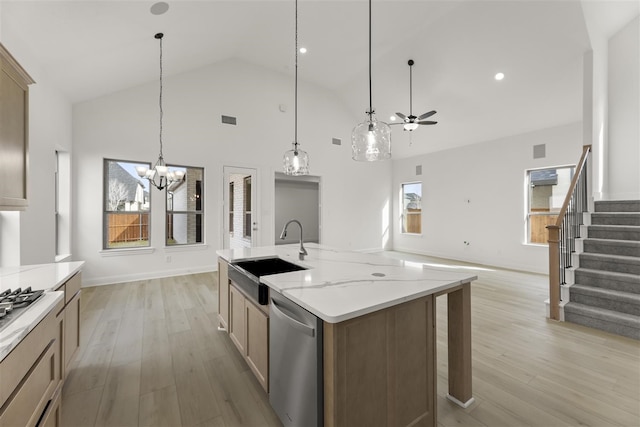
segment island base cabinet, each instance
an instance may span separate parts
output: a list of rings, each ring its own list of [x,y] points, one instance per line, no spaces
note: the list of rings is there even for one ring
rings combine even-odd
[[[220,329],[227,329],[229,322],[229,292],[228,263],[220,258],[218,261],[218,316]]]
[[[436,397],[435,374],[436,364],[435,341],[435,297],[427,296],[422,298],[339,323],[324,323],[324,427],[391,426],[436,426]]]

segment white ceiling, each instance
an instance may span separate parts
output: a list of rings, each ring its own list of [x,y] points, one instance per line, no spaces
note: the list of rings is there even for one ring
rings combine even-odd
[[[373,103],[379,119],[388,121],[393,112],[409,113],[409,73],[407,59],[414,59],[413,80],[413,112],[417,115],[435,108],[438,125],[421,127],[410,135],[394,125],[394,157],[403,157],[478,142],[580,120],[582,112],[582,58],[590,43],[579,0],[536,1],[487,1],[373,0]],[[74,103],[158,79],[158,43],[153,37],[156,32],[164,32],[164,66],[167,76],[232,57],[289,74],[293,71],[294,39],[294,1],[272,0],[195,1],[172,0],[168,13],[158,16],[149,13],[154,1],[57,1],[1,0],[0,9],[2,34],[10,33],[40,62],[41,70]],[[362,120],[368,107],[367,58],[368,1],[299,0],[299,43],[310,51],[300,58],[299,78],[334,91],[354,114],[354,121]],[[501,70],[507,77],[498,83],[492,77]]]

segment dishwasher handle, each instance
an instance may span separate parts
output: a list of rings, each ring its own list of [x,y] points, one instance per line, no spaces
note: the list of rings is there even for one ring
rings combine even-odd
[[[309,336],[314,337],[315,333],[315,328],[309,326],[297,320],[283,312],[278,306],[278,305],[274,299],[271,299],[271,306],[273,309],[273,314],[288,322],[289,325],[302,332]]]

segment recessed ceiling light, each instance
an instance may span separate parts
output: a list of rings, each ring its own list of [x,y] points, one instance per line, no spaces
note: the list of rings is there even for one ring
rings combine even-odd
[[[391,116],[390,116],[389,120],[391,121],[395,121],[396,119],[397,118],[393,115]]]
[[[307,49],[305,47],[301,47],[299,50],[299,52],[303,54],[307,52]]]
[[[161,15],[167,12],[169,8],[169,4],[165,2],[157,2],[152,5],[150,9],[150,12],[155,15]]]
[[[499,81],[503,80],[505,76],[504,73],[500,72],[499,72],[494,76],[495,80]]]

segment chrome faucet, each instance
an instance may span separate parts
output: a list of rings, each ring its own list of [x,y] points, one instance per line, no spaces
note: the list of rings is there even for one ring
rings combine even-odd
[[[303,245],[303,227],[301,223],[297,220],[295,219],[290,219],[284,226],[280,236],[280,239],[284,240],[287,234],[287,227],[293,222],[297,223],[300,228],[300,239],[299,256],[299,260],[304,260],[304,256],[308,254],[306,250]]]

